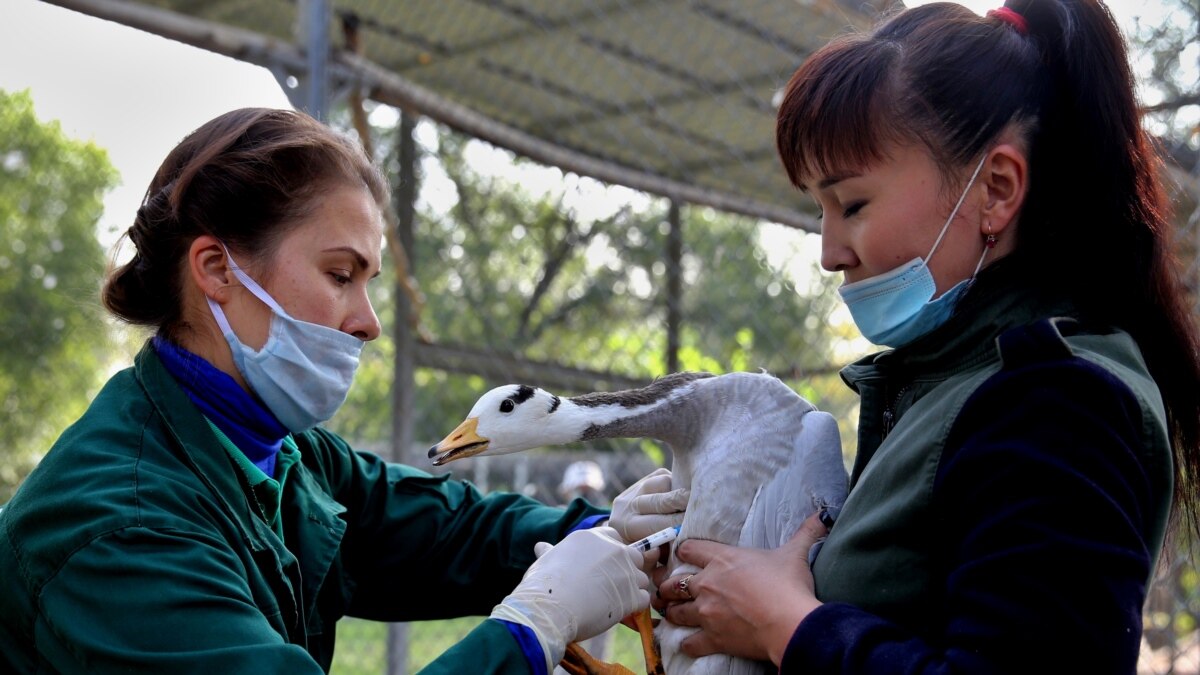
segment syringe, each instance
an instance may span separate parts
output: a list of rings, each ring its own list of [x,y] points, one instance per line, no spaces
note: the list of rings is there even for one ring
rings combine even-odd
[[[675,540],[680,530],[680,526],[672,526],[652,534],[628,546],[642,552],[645,552],[657,547]]]

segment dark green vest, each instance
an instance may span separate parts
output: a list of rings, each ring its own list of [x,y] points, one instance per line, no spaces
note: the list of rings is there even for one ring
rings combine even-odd
[[[846,602],[920,632],[935,627],[943,579],[938,578],[936,555],[938,547],[937,515],[932,508],[933,484],[946,439],[960,411],[973,392],[1003,367],[1004,354],[996,337],[1012,327],[1026,325],[1046,316],[1047,305],[1033,300],[1036,294],[1018,293],[1000,294],[958,318],[906,352],[890,351],[869,356],[843,369],[843,379],[861,395],[859,447],[851,477],[851,493],[813,567],[817,595],[823,602]],[[1163,403],[1132,337],[1120,331],[1101,335],[1071,334],[1079,326],[1071,319],[1051,320],[1059,339],[1073,354],[1099,365],[1130,387],[1141,403],[1143,414],[1143,462],[1158,486],[1157,524],[1149,540],[1158,550],[1164,535],[1172,490],[1172,463]]]

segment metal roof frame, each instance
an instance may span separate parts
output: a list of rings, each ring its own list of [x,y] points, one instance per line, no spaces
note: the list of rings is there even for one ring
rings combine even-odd
[[[809,49],[845,27],[865,24],[876,10],[870,2],[823,0],[597,0],[583,4],[550,0],[263,0],[251,3],[222,0],[48,0],[54,4],[268,68],[299,107],[322,117],[326,101],[355,88],[370,99],[417,113],[541,163],[689,204],[704,205],[816,232],[820,228],[803,198],[789,185],[774,153],[774,96]],[[358,52],[345,46],[351,30]],[[671,36],[671,45],[651,39],[658,35]]]

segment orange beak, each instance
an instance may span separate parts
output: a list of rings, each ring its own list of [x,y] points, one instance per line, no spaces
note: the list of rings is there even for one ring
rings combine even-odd
[[[430,448],[428,456],[436,467],[455,460],[477,455],[487,450],[489,443],[488,439],[480,437],[477,433],[478,418],[468,418],[453,431],[437,444]]]

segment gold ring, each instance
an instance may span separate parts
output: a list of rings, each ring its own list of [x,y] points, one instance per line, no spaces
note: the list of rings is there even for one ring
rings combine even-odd
[[[690,600],[694,600],[694,597],[689,588],[689,581],[696,575],[690,574],[680,579],[677,583],[677,587],[680,593],[686,596]]]

